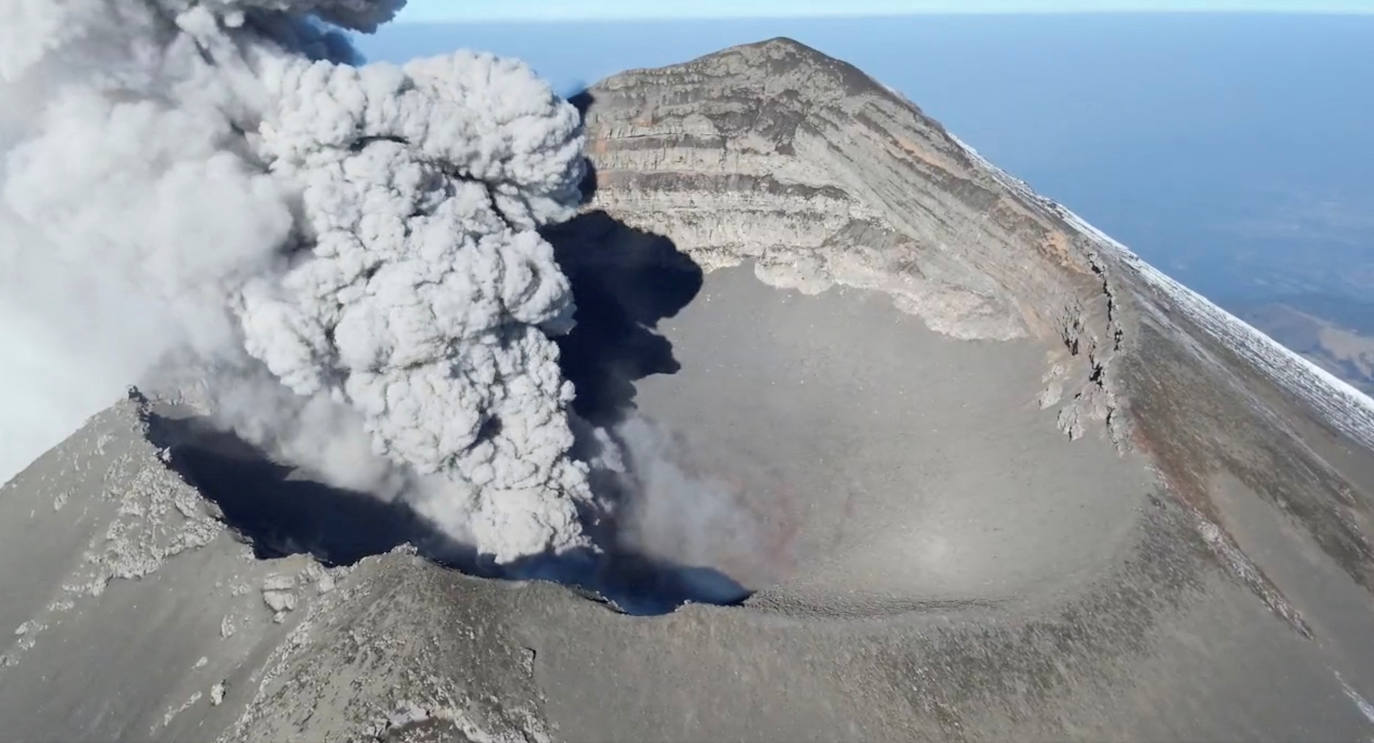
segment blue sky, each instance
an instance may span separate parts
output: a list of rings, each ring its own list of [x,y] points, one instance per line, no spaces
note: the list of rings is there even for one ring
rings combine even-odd
[[[400,20],[412,22],[450,21],[764,17],[895,15],[922,13],[1055,13],[1078,12],[1267,12],[1374,13],[1374,0],[675,0],[581,0],[411,0]]]

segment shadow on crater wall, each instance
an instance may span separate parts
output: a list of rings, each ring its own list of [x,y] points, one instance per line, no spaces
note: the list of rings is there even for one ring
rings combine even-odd
[[[542,232],[554,247],[556,259],[570,280],[577,307],[575,330],[558,339],[563,373],[577,388],[574,411],[595,426],[608,426],[620,421],[634,408],[634,381],[653,374],[673,374],[680,368],[668,340],[654,331],[659,321],[674,315],[694,299],[703,285],[703,270],[666,237],[634,229],[597,210]]]
[[[169,466],[221,510],[222,520],[247,542],[260,560],[308,553],[324,564],[332,566],[353,564],[367,556],[382,554],[408,542],[428,552],[445,555],[445,561],[474,572],[482,573],[474,551],[451,542],[402,501],[386,502],[370,494],[341,489],[306,478],[295,468],[272,462],[268,455],[230,432],[218,430],[207,419],[149,415],[149,442],[169,451]]]
[[[620,441],[619,425],[635,413],[635,382],[653,374],[675,374],[681,369],[669,340],[656,331],[660,321],[675,315],[698,296],[704,281],[702,268],[666,237],[632,228],[601,211],[592,211],[543,231],[572,287],[577,306],[575,330],[557,340],[563,375],[575,385],[574,414],[588,425],[574,421],[577,440],[576,457],[594,462],[604,442],[590,433],[592,427],[608,430],[610,440]],[[708,603],[731,604],[746,599],[750,591],[713,568],[660,564],[625,549],[614,514],[604,517],[593,536],[606,551],[589,567],[599,576],[595,582],[625,600],[638,603],[631,611],[652,613],[656,597],[680,597]],[[592,468],[591,486],[601,499],[619,505],[615,512],[624,514],[636,498],[630,478]],[[557,575],[567,567],[566,563],[547,565],[534,561],[542,576],[568,583]]]
[[[533,557],[502,566],[438,530],[402,500],[386,502],[368,494],[341,489],[302,477],[297,469],[272,462],[268,455],[233,434],[216,429],[205,419],[148,415],[148,438],[154,445],[169,450],[169,467],[218,507],[227,526],[263,560],[307,553],[328,566],[349,565],[408,543],[432,561],[479,577],[518,580],[547,580],[568,585],[623,612],[635,614],[665,614],[687,602],[734,603],[748,593],[730,578],[711,569],[666,564],[610,547],[599,553],[590,550]]]
[[[307,553],[327,565],[348,565],[408,543],[429,559],[479,577],[548,580],[572,586],[625,612],[639,614],[666,613],[687,602],[735,603],[749,593],[727,576],[709,568],[666,564],[625,550],[617,542],[613,520],[603,519],[592,536],[603,549],[528,558],[510,565],[499,565],[434,528],[402,499],[388,503],[370,494],[340,489],[309,479],[296,469],[273,462],[269,455],[205,419],[148,415],[150,442],[169,451],[169,466],[219,508],[225,522],[262,560]],[[669,341],[653,330],[659,321],[678,312],[696,296],[702,285],[702,269],[665,238],[630,228],[602,212],[591,212],[544,232],[571,282],[578,306],[576,330],[559,340],[564,375],[576,385],[575,413],[593,426],[612,427],[634,411],[635,381],[651,374],[671,374],[679,370]],[[603,498],[625,499],[615,478],[593,475],[593,486]],[[577,453],[588,458],[595,455],[596,442],[582,434]],[[584,435],[590,427],[580,424],[576,426]]]

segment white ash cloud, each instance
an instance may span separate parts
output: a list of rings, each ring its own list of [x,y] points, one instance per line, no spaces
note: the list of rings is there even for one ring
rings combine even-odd
[[[400,0],[18,0],[0,35],[0,297],[62,346],[61,363],[84,366],[80,379],[32,378],[44,365],[30,362],[9,386],[57,400],[109,391],[148,375],[159,361],[190,358],[219,414],[242,435],[334,483],[406,498],[449,533],[501,561],[587,545],[578,514],[592,504],[585,466],[572,459],[567,409],[574,390],[561,376],[552,335],[571,328],[572,293],[537,227],[571,216],[582,171],[580,117],[523,63],[468,52],[396,66],[339,64],[348,47],[308,19],[312,16],[346,28],[368,30],[393,17]]]

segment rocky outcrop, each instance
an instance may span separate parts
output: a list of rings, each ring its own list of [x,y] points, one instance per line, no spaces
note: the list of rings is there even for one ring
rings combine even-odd
[[[591,205],[642,229],[665,235],[707,267],[753,262],[761,280],[813,292],[835,284],[877,289],[938,332],[967,339],[1036,338],[1051,347],[1039,405],[1059,407],[1059,426],[1074,439],[1102,421],[1118,444],[1150,452],[1173,489],[1209,519],[1223,521],[1213,498],[1213,479],[1237,476],[1254,492],[1287,510],[1360,584],[1373,587],[1374,552],[1361,527],[1371,516],[1369,501],[1351,495],[1374,487],[1364,466],[1352,467],[1337,453],[1347,440],[1364,450],[1374,444],[1374,403],[1305,364],[1208,302],[1186,291],[1068,211],[987,162],[901,96],[848,65],[786,38],[726,50],[682,65],[620,74],[593,87],[583,98],[596,179]]]
[[[637,227],[668,236],[706,268],[752,262],[758,277],[771,284],[815,293],[836,284],[882,291],[937,332],[964,339],[1036,338],[1060,342],[1063,358],[1048,367],[1044,406],[1058,405],[1068,393],[1060,421],[1065,432],[1077,438],[1091,419],[1106,420],[1115,406],[1104,369],[1115,349],[1117,329],[1111,320],[1111,294],[1089,240],[1070,228],[1044,204],[1023,198],[916,106],[849,65],[784,38],[724,51],[683,65],[622,73],[584,93],[590,157],[596,168],[592,206]]]
[[[152,408],[137,394],[97,416],[0,490],[0,557],[4,557],[0,605],[0,718],[5,720],[7,741],[220,740],[548,741],[530,674],[517,670],[529,658],[527,647],[505,638],[500,612],[433,582],[451,572],[423,562],[405,547],[350,566],[325,567],[305,553],[255,559],[254,547],[224,523],[224,513],[169,467],[169,450],[151,443]]]

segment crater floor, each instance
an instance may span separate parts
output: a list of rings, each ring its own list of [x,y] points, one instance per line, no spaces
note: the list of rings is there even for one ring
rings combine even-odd
[[[676,373],[651,376],[637,382],[639,411],[702,484],[695,493],[647,491],[646,544],[674,562],[715,568],[757,592],[751,602],[824,612],[859,613],[901,610],[933,602],[996,602],[1044,596],[1090,578],[1130,546],[1140,506],[1153,485],[1141,462],[1120,455],[1102,435],[1071,442],[1055,426],[1053,410],[1041,410],[1037,402],[1048,363],[1040,343],[953,340],[927,330],[919,319],[901,312],[882,294],[840,287],[813,296],[769,287],[743,266],[711,272],[695,300],[659,326],[682,368]]]

